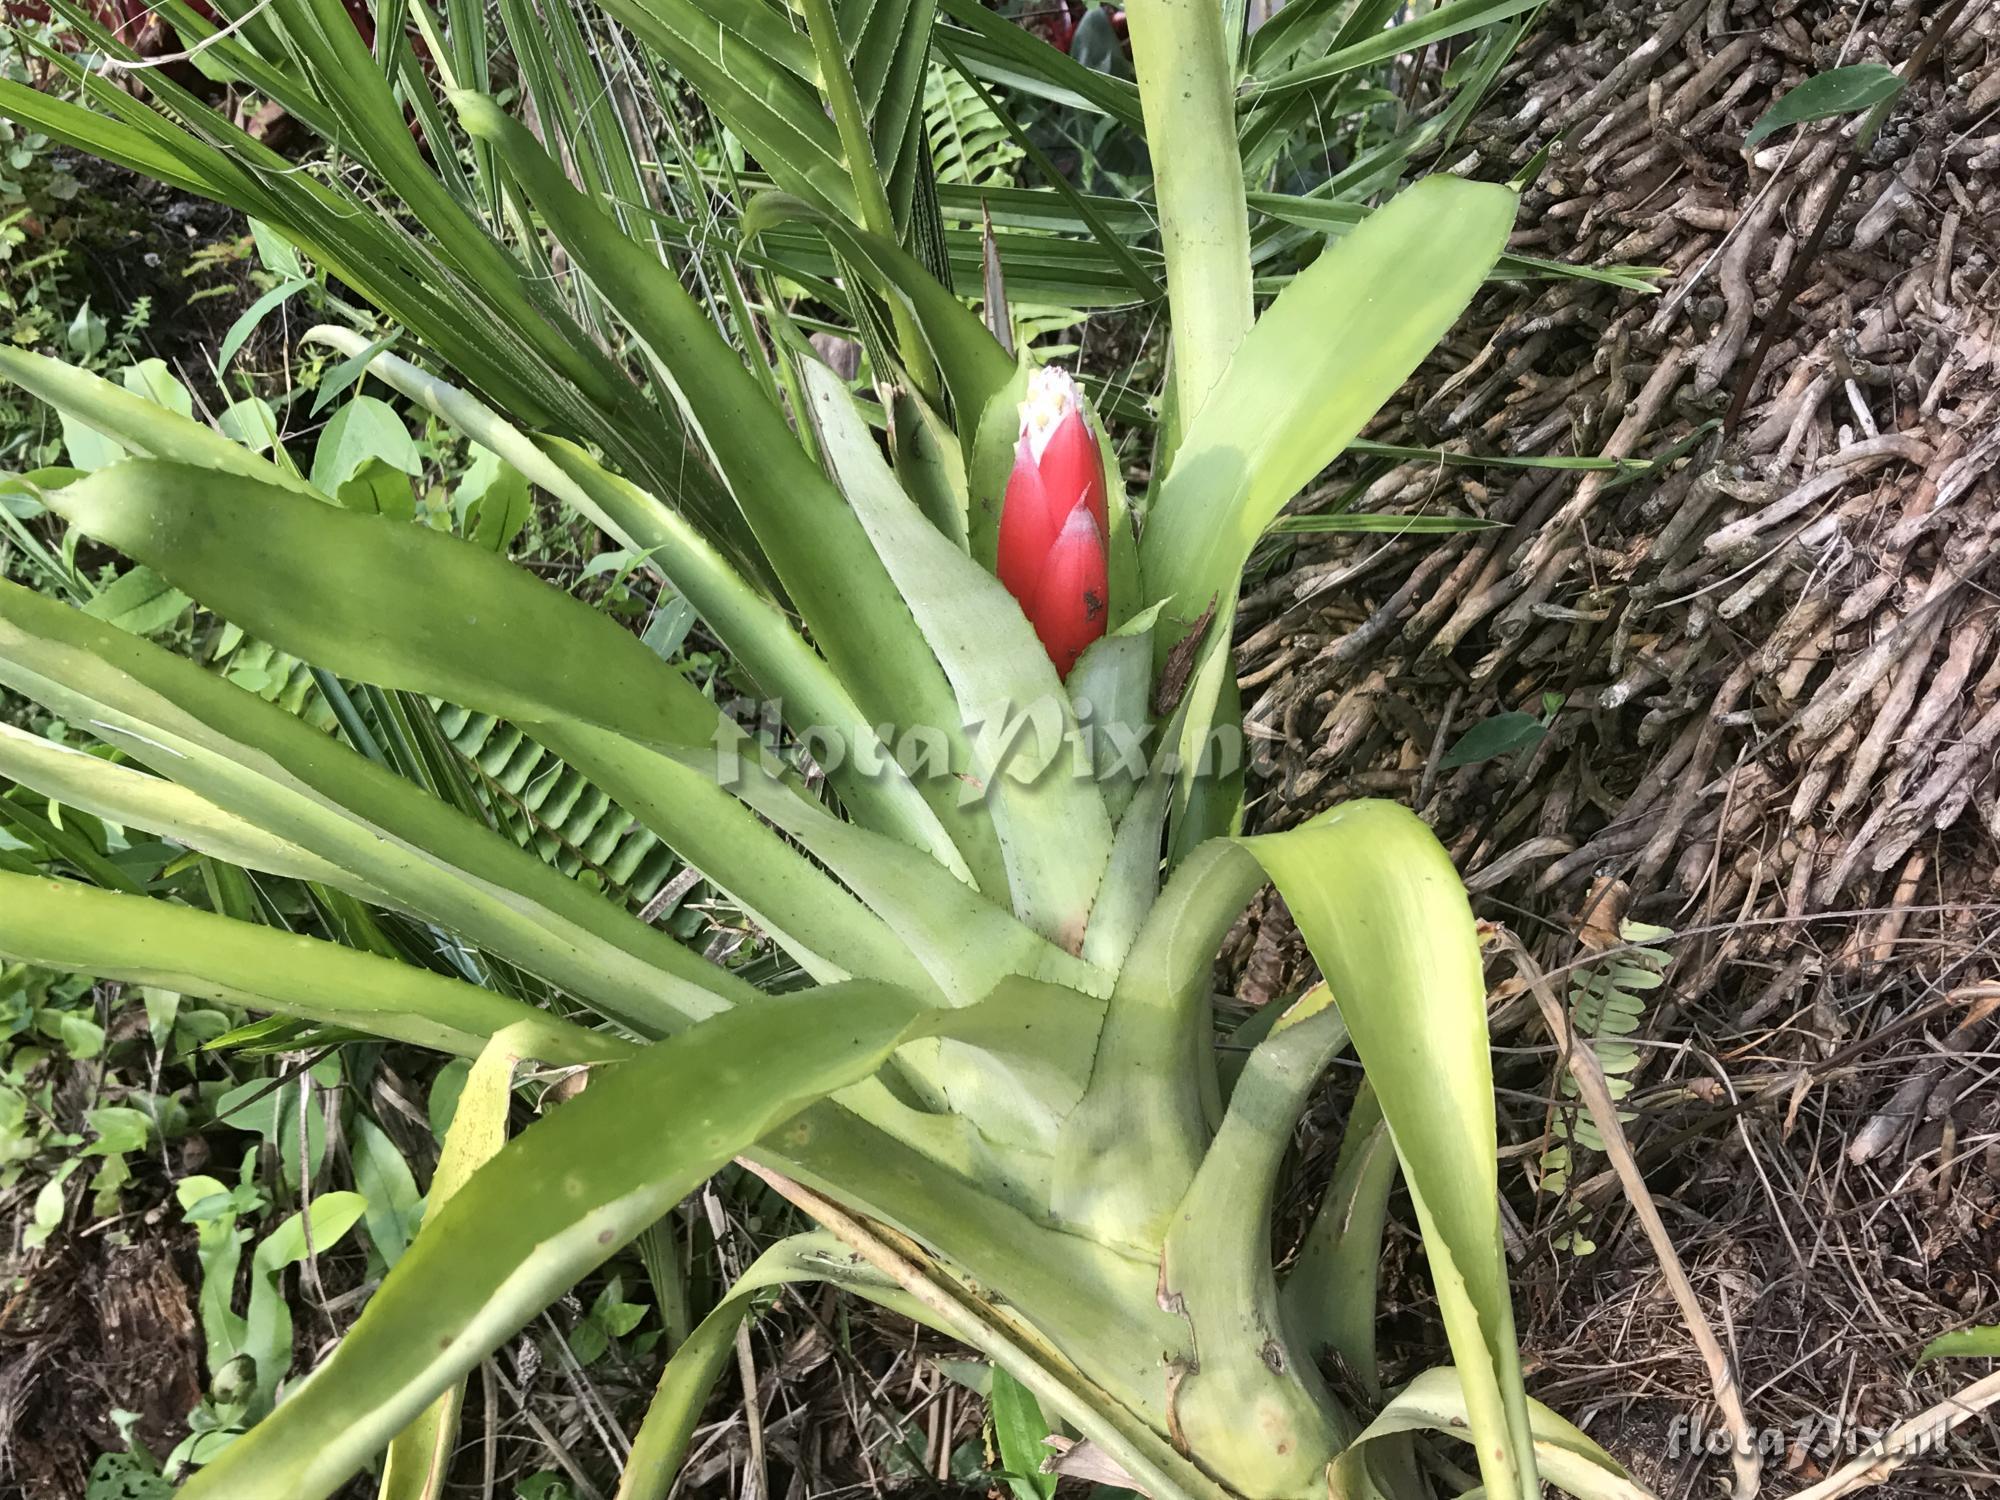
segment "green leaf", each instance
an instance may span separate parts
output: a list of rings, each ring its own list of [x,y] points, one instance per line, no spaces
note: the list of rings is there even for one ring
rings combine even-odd
[[[149,358],[121,371],[121,380],[127,391],[184,418],[191,418],[193,409],[192,396],[170,370],[162,359]]]
[[[356,1187],[369,1201],[365,1221],[370,1240],[385,1266],[394,1264],[406,1250],[422,1218],[423,1201],[407,1161],[384,1131],[365,1115],[357,1114],[349,1126]]]
[[[488,550],[504,555],[532,516],[532,497],[527,479],[516,469],[487,450],[480,450],[454,488],[452,502],[459,519],[461,532]]]
[[[57,1168],[36,1193],[28,1224],[22,1234],[22,1248],[29,1251],[40,1249],[61,1226],[66,1207],[65,1186],[68,1179],[83,1163],[81,1157],[74,1157]]]
[[[1106,1243],[1122,1244],[1156,1257],[1170,1220],[1192,1181],[1208,1143],[1209,1123],[1204,1104],[1214,1080],[1201,1072],[1214,1065],[1208,1041],[1212,964],[1223,937],[1261,882],[1255,862],[1227,842],[1211,840],[1182,861],[1148,914],[1117,976],[1087,1091],[1061,1130],[1052,1205],[1063,1220],[1087,1228]]]
[[[1478,1423],[1457,1369],[1445,1366],[1424,1372],[1397,1394],[1336,1462],[1330,1484],[1361,1482],[1364,1445],[1393,1434],[1422,1430],[1436,1431],[1464,1441],[1478,1441]],[[1579,1429],[1537,1401],[1525,1403],[1536,1466],[1554,1484],[1579,1500],[1656,1500],[1649,1491],[1632,1480],[1618,1463]]]
[[[1033,1394],[1005,1370],[996,1366],[991,1369],[989,1402],[996,1444],[1006,1469],[1008,1486],[1019,1500],[1052,1500],[1059,1480],[1053,1472],[1043,1472],[1042,1463],[1054,1455],[1046,1441],[1052,1428]]]
[[[883,748],[874,728],[828,666],[796,630],[787,614],[754,588],[678,512],[560,438],[529,438],[473,398],[392,355],[376,354],[370,372],[507,462],[628,548],[651,558],[695,608],[760,691],[784,705],[788,722],[800,735],[815,726],[847,732],[853,761],[883,765],[881,776],[855,775],[844,766],[831,776],[851,814],[928,851],[956,875],[967,871],[939,817]],[[321,327],[308,336],[346,350],[364,349],[358,334]]]
[[[1321,1482],[1327,1454],[1339,1451],[1345,1434],[1335,1401],[1284,1320],[1271,1274],[1271,1221],[1281,1160],[1323,1069],[1348,1043],[1342,1017],[1322,985],[1292,1005],[1248,1058],[1209,1149],[1166,1235],[1160,1262],[1159,1300],[1179,1307],[1192,1329],[1200,1361],[1179,1380],[1174,1408],[1185,1440],[1249,1494],[1304,1494]],[[1274,1369],[1290,1372],[1295,1378],[1274,1384]],[[1259,1413],[1253,1425],[1242,1421],[1246,1409]]]
[[[244,1500],[281,1493],[296,1500],[317,1500],[333,1492],[426,1406],[580,1276],[615,1253],[723,1163],[827,1093],[872,1075],[903,1042],[938,1018],[905,996],[879,986],[859,985],[768,996],[753,1007],[728,1012],[593,1078],[590,1087],[513,1140],[452,1195],[375,1294],[333,1356],[265,1422],[234,1443],[183,1490],[189,1500]]]
[[[259,1244],[252,1256],[249,1295],[243,1326],[242,1349],[254,1361],[256,1388],[252,1411],[262,1410],[276,1397],[278,1384],[290,1368],[293,1351],[293,1322],[281,1278],[285,1268],[334,1248],[362,1216],[366,1201],[355,1192],[330,1192],[315,1197],[307,1210],[290,1215]]]
[[[282,858],[287,846],[329,862],[338,888],[430,920],[558,984],[587,1003],[651,1036],[756,996],[754,988],[619,910],[494,831],[295,717],[188,661],[14,584],[0,582],[0,682],[107,741],[237,821],[218,826],[196,806],[164,804],[162,814],[190,818],[189,833],[236,838],[245,822]],[[136,809],[141,787],[119,792]]]
[[[163,631],[175,623],[193,602],[188,596],[176,589],[151,569],[142,565],[130,570],[83,605],[84,612],[135,635],[148,636]]]
[[[568,714],[655,744],[713,750],[716,707],[612,621],[487,552],[435,531],[308,501],[259,481],[173,463],[142,461],[117,466],[50,494],[62,514],[85,532],[151,566],[256,637],[331,670],[380,685],[424,690],[516,720],[559,719]]]
[[[843,258],[865,273],[878,293],[904,307],[920,330],[957,407],[961,438],[974,431],[983,413],[1016,376],[1016,366],[978,317],[917,260],[895,243],[861,229],[803,199],[780,192],[760,193],[747,208],[739,225],[746,245],[755,242],[775,225],[796,222],[809,223],[820,230]]]
[[[80,470],[93,471],[121,461],[128,456],[127,450],[115,440],[68,411],[61,411],[59,415],[65,453],[70,464]]]
[[[1471,911],[1451,859],[1415,815],[1392,803],[1359,800],[1333,809],[1296,829],[1239,841],[1258,859],[1283,895],[1336,1000],[1388,1124],[1415,1205],[1447,1335],[1464,1385],[1469,1427],[1489,1497],[1534,1500],[1538,1492],[1498,1214],[1497,1139],[1481,954]]]
[[[1110,855],[1113,829],[1094,781],[1075,775],[1066,748],[1077,727],[1070,699],[1018,605],[1000,583],[935,528],[900,489],[840,379],[818,361],[801,361],[811,419],[841,488],[944,670],[957,700],[955,722],[973,726],[971,773],[983,784],[1000,836],[1015,913],[1027,924],[1072,953],[1081,946],[1087,916]]]
[[[362,378],[367,371],[374,356],[392,347],[400,336],[400,330],[393,330],[371,342],[364,342],[356,335],[357,348],[320,378],[308,416],[316,416]]]
[[[0,873],[0,955],[100,978],[128,981],[354,1028],[403,1042],[474,1056],[495,1032],[520,1023],[531,1028],[540,1056],[551,1062],[574,1065],[625,1054],[631,1044],[539,1012],[519,1001],[383,957],[151,898],[110,893],[69,881]]]
[[[1136,132],[1143,132],[1146,124],[1138,90],[1131,82],[1094,71],[975,0],[941,0],[940,15],[951,25],[938,27],[933,40],[984,80],[1021,91],[1062,105],[1107,115]]]
[[[1847,114],[1855,113],[1896,97],[1904,83],[1897,71],[1875,62],[1833,68],[1810,78],[1786,92],[1761,115],[1744,140],[1746,150],[1786,126]]]
[[[57,1018],[58,1036],[65,1052],[73,1059],[81,1061],[96,1057],[102,1053],[106,1035],[104,1028],[86,1015],[72,1011],[65,1011]],[[4,875],[0,879],[10,882],[27,877]]]
[[[683,848],[690,862],[703,869],[775,935],[799,952],[810,971],[827,958],[835,959],[833,977],[877,977],[924,993],[934,989],[962,1004],[981,997],[1009,973],[1037,974],[1088,991],[1101,978],[960,880],[950,879],[891,840],[773,785],[746,776],[737,790],[748,806],[731,804],[693,772],[668,757],[600,732],[545,725],[540,730],[549,746],[654,828],[686,845],[692,810],[709,801],[703,843]],[[858,903],[758,825],[758,815],[796,842],[862,898]]]
[[[504,1144],[515,1067],[533,1051],[534,1039],[528,1032],[510,1028],[496,1033],[478,1055],[464,1081],[433,1178],[424,1218],[426,1225],[437,1218],[446,1204]],[[422,1412],[418,1418],[395,1437],[389,1446],[379,1491],[380,1500],[438,1500],[447,1481],[464,1395],[464,1382],[458,1382]]]
[[[1315,61],[1265,80],[1251,80],[1238,107],[1248,109],[1268,104],[1341,75],[1437,42],[1494,24],[1539,8],[1546,0],[1467,0],[1437,8],[1418,18],[1390,26],[1365,39],[1343,46]]]
[[[128,1107],[104,1106],[87,1111],[87,1123],[97,1137],[84,1148],[84,1154],[90,1156],[114,1156],[144,1150],[152,1131],[152,1119],[145,1111]]]
[[[334,495],[372,459],[404,475],[418,475],[422,469],[420,454],[400,415],[383,400],[359,395],[338,409],[320,432],[311,469],[311,483],[325,495]]]
[[[1444,753],[1439,762],[1441,769],[1453,769],[1482,762],[1535,745],[1546,735],[1547,725],[1539,716],[1519,711],[1510,711],[1493,716],[1472,726]]]
[[[279,431],[275,412],[263,398],[253,396],[231,404],[218,417],[217,426],[222,435],[239,444],[253,453],[262,453],[277,447]]]
[[[0,346],[0,376],[18,385],[62,414],[66,440],[75,458],[74,436],[87,431],[97,442],[95,462],[75,461],[78,468],[97,469],[129,453],[139,456],[174,460],[261,479],[288,490],[310,493],[306,483],[221,434],[155,402],[67,364],[15,348]]]
[[[1129,32],[1154,170],[1171,313],[1174,392],[1167,442],[1170,449],[1218,389],[1253,323],[1251,260],[1243,168],[1234,130],[1236,37],[1227,34],[1222,5],[1145,3],[1128,11]]]
[[[240,314],[227,331],[216,355],[217,370],[225,370],[236,354],[269,314],[290,298],[312,284],[304,279],[290,279],[272,287]]]
[[[1974,1357],[2000,1358],[2000,1325],[1960,1330],[1943,1335],[1927,1344],[1919,1357],[1918,1364],[1922,1365],[1936,1359]]]
[[[818,70],[805,29],[766,5],[743,5],[733,0],[607,0],[605,9],[666,57],[747,149],[790,190],[850,220],[859,218],[859,205],[837,133],[818,92],[808,81]]]
[[[600,208],[578,193],[529,133],[484,96],[461,92],[452,97],[469,132],[506,150],[526,188],[571,253],[670,372],[772,567],[832,668],[871,723],[952,726],[950,691],[923,638],[897,600],[867,537],[739,358],[721,339],[713,324],[656,255],[625,236]],[[959,845],[982,889],[999,876],[989,840]],[[951,787],[925,784],[933,808],[949,807]],[[960,820],[955,831],[977,831],[977,820]],[[759,7],[731,7],[730,15],[762,13]]]
[[[332,493],[337,503],[346,510],[407,522],[415,517],[415,498],[408,476],[380,457],[371,455],[363,459],[351,476],[335,486]]]
[[[1214,393],[1190,420],[1148,521],[1140,550],[1146,596],[1170,599],[1155,652],[1170,650],[1213,600],[1232,600],[1252,547],[1285,503],[1349,442],[1454,322],[1505,242],[1515,211],[1515,196],[1503,187],[1433,175],[1405,191],[1330,246],[1277,298],[1244,340]],[[1205,736],[1206,721],[1190,727]]]

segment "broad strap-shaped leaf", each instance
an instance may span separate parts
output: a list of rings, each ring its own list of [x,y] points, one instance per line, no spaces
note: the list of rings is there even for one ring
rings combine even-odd
[[[1550,1482],[1579,1500],[1656,1500],[1652,1493],[1632,1479],[1610,1455],[1570,1422],[1531,1398],[1525,1403],[1537,1468]],[[1458,1369],[1446,1366],[1425,1371],[1401,1390],[1358,1437],[1334,1467],[1333,1485],[1364,1463],[1365,1446],[1379,1439],[1402,1432],[1435,1431],[1466,1441],[1477,1441],[1477,1423]]]
[[[1281,507],[1341,451],[1451,327],[1503,247],[1515,213],[1515,196],[1503,187],[1435,175],[1406,190],[1329,247],[1276,299],[1239,346],[1220,382],[1189,421],[1148,520],[1140,550],[1147,597],[1170,599],[1157,639],[1157,652],[1170,650],[1214,600],[1233,599],[1249,552]]]
[[[953,1323],[953,1334],[1021,1379],[1045,1406],[1111,1453],[1152,1494],[1198,1500],[1227,1500],[1227,1492],[1184,1456],[1139,1413],[1160,1410],[1167,1358],[1193,1356],[1185,1323],[1156,1305],[1156,1263],[1120,1254],[1086,1237],[1055,1229],[952,1173],[935,1169],[901,1141],[887,1138],[845,1112],[822,1107],[810,1111],[756,1152],[808,1186],[857,1206],[934,1249],[973,1302],[1004,1297],[1005,1312],[972,1306],[973,1319]],[[1071,1356],[1066,1357],[1032,1330],[1051,1330]]]
[[[635,1237],[715,1169],[828,1093],[869,1076],[905,1041],[964,1011],[934,1011],[890,987],[857,984],[772,996],[699,1025],[593,1077],[589,1087],[509,1143],[449,1199],[384,1281],[332,1357],[265,1422],[234,1443],[185,1487],[189,1500],[251,1500],[282,1493],[290,1500],[317,1500],[333,1492],[432,1401],[577,1279]]]
[[[496,1033],[475,1059],[464,1080],[442,1147],[425,1205],[424,1222],[437,1218],[445,1205],[504,1144],[515,1068],[532,1054],[532,1040],[511,1028]],[[437,1500],[445,1491],[465,1392],[462,1380],[441,1396],[389,1444],[377,1500]]]
[[[0,374],[67,417],[95,429],[136,456],[178,461],[255,479],[307,495],[314,493],[310,485],[279,466],[206,426],[106,380],[59,361],[11,346],[0,348]]]
[[[554,733],[572,719],[681,753],[692,766],[727,766],[748,780],[769,774],[737,728],[703,695],[607,618],[481,548],[409,523],[337,509],[240,478],[135,459],[50,495],[73,524],[150,565],[250,633],[345,676],[432,695]],[[895,946],[863,947],[867,915],[710,780],[689,776],[670,825],[651,825],[686,861],[751,902],[774,934],[827,980],[872,973],[871,958]]]
[[[1174,390],[1172,428],[1183,431],[1198,417],[1252,326],[1252,271],[1243,172],[1234,134],[1235,38],[1225,35],[1224,7],[1195,0],[1129,0],[1127,15],[1155,180],[1171,310]]]
[[[1093,905],[1082,951],[1084,959],[1111,974],[1120,972],[1160,891],[1163,840],[1175,779],[1165,771],[1166,759],[1160,756],[1118,821],[1105,873]]]
[[[0,775],[60,803],[127,827],[144,830],[236,865],[266,873],[338,886],[385,905],[392,903],[334,864],[276,836],[174,782],[115,764],[108,759],[0,723]]]
[[[336,867],[340,888],[437,924],[567,989],[580,1000],[650,1036],[757,997],[753,987],[620,910],[481,824],[283,710],[162,648],[12,583],[0,582],[0,681],[233,816]]]
[[[748,809],[797,842],[871,909],[894,939],[894,950],[876,954],[893,972],[870,970],[869,974],[924,992],[934,987],[950,1004],[971,1004],[1011,975],[1031,975],[1099,996],[1109,990],[1108,976],[1075,958],[963,882],[946,878],[895,841],[772,785],[746,779],[737,789]],[[566,726],[542,726],[541,731],[561,753],[651,826],[670,828],[684,815],[680,810],[704,793],[699,777],[673,758],[600,731]],[[752,908],[769,899],[760,886],[732,895]]]
[[[493,1034],[509,1027],[546,1062],[573,1066],[629,1055],[633,1045],[614,1036],[597,1034],[494,992],[378,956],[156,899],[105,892],[73,882],[0,872],[0,953],[11,959],[103,978],[150,985],[358,1030],[463,1056],[476,1056]]]
[[[390,686],[414,686],[418,673],[457,688],[439,695],[519,721],[565,713],[647,742],[681,748],[714,746],[715,707],[634,637],[583,604],[484,549],[423,527],[317,503],[259,481],[176,463],[134,460],[49,493],[49,504],[83,532],[150,566],[225,617],[285,650],[351,677]]]
[[[757,590],[675,510],[564,439],[524,434],[475,398],[394,355],[378,351],[370,356],[369,371],[517,469],[535,484],[565,502],[630,551],[646,554],[690,604],[767,698],[782,703],[788,725],[799,735],[814,727],[840,729],[850,745],[850,763],[829,773],[846,806],[859,819],[927,852],[958,875],[969,874],[942,823],[885,748],[851,695],[778,606]],[[322,325],[306,336],[354,356],[371,349],[367,341],[351,330]],[[852,775],[855,762],[880,766],[880,774]]]
[[[1446,1330],[1464,1386],[1471,1431],[1489,1497],[1534,1500],[1538,1490],[1498,1216],[1497,1140],[1481,955],[1471,910],[1450,858],[1419,819],[1396,803],[1360,801],[1342,805],[1291,831],[1239,840],[1276,883],[1327,981],[1383,1110],[1415,1205]]]
[[[1210,1040],[1210,989],[1214,957],[1228,929],[1263,881],[1255,861],[1230,843],[1211,841],[1181,863],[1149,912],[1117,977],[1087,1091],[1061,1133],[1053,1207],[1060,1218],[1110,1242],[1156,1256],[1172,1215],[1193,1181],[1209,1139],[1208,1101],[1215,1095],[1213,1050]]]
[[[1199,1360],[1175,1385],[1174,1416],[1190,1447],[1254,1493],[1291,1494],[1309,1491],[1353,1431],[1308,1353],[1288,1333],[1271,1273],[1271,1220],[1280,1164],[1323,1068],[1346,1044],[1346,1030],[1324,987],[1299,1000],[1251,1054],[1231,1096],[1223,1120],[1166,1237],[1160,1276],[1161,1300],[1177,1304],[1192,1327]],[[1242,1422],[1246,1409],[1259,1412],[1253,1427]]]
[[[811,418],[830,467],[950,681],[960,724],[973,728],[973,773],[983,784],[1000,837],[1015,912],[1024,922],[1072,953],[1081,948],[1088,913],[1110,855],[1113,830],[1087,756],[1079,774],[1073,751],[1078,729],[1070,700],[1020,608],[1001,584],[935,528],[899,486],[845,387],[824,364],[801,361]],[[1018,721],[1026,727],[1011,761],[1005,728]]]
[[[1387,1205],[1397,1168],[1395,1150],[1372,1085],[1365,1081],[1358,1090],[1343,1131],[1332,1180],[1283,1283],[1280,1295],[1287,1323],[1315,1360],[1332,1352],[1370,1395],[1380,1392],[1376,1353],[1377,1289]]]

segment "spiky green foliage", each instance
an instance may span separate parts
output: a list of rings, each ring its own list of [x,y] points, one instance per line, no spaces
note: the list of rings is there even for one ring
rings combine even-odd
[[[0,586],[0,683],[114,746],[127,765],[0,742],[8,774],[384,919],[362,948],[47,874],[0,873],[0,953],[210,995],[480,1057],[500,1093],[516,1055],[593,1071],[590,1085],[458,1181],[315,1377],[192,1481],[190,1496],[328,1495],[399,1434],[396,1484],[439,1482],[450,1391],[475,1362],[734,1156],[818,1213],[848,1260],[796,1243],[746,1283],[818,1275],[880,1299],[972,1344],[1154,1496],[1378,1494],[1368,1469],[1330,1468],[1367,1422],[1464,1424],[1495,1500],[1536,1496],[1537,1417],[1524,1397],[1501,1256],[1480,951],[1450,860],[1409,812],[1360,802],[1283,835],[1233,840],[1229,780],[1159,755],[1118,776],[1080,740],[1086,721],[1171,750],[1232,728],[1228,617],[1243,565],[1262,530],[1427,354],[1500,256],[1516,207],[1506,187],[1433,177],[1363,213],[1255,317],[1236,105],[1241,49],[1194,0],[1133,0],[1138,85],[1081,69],[969,1],[877,0],[617,0],[541,29],[526,5],[499,10],[540,134],[500,100],[483,5],[420,5],[370,53],[337,0],[236,1],[204,64],[276,100],[337,151],[338,172],[296,171],[162,73],[135,99],[63,55],[84,106],[0,84],[0,112],[258,216],[401,332],[392,356],[375,326],[314,332],[657,570],[779,719],[767,740],[609,617],[482,544],[413,521],[363,486],[252,453],[198,421],[30,354],[0,351],[0,371],[111,445],[101,468],[37,482],[49,510],[258,640],[309,663],[339,725],[332,735],[168,650],[12,586]],[[921,88],[933,42],[972,73],[1094,107],[1151,138],[1176,377],[1149,513],[1112,486],[1108,633],[1063,682],[989,564],[1026,371],[965,304],[923,140]],[[1425,1237],[1457,1369],[1381,1413],[1351,1410],[1292,1339],[1271,1263],[1270,1208],[1287,1135],[1328,1059],[1350,1042],[1370,1077]],[[1226,929],[1267,876],[1282,888],[1333,990],[1271,1030],[1226,1100],[1208,1019],[1209,964]],[[651,852],[626,816],[746,911],[810,983],[770,993],[633,916],[615,862]],[[670,1366],[621,1495],[664,1494],[701,1394],[747,1305],[731,1298]],[[808,352],[805,328],[843,318],[865,343],[874,383],[858,393]],[[1608,1458],[1558,1432],[1580,1494],[1622,1494]],[[802,244],[827,261],[792,300],[772,273]],[[603,92],[609,60],[657,87],[622,111]],[[44,870],[86,880],[108,873],[51,846]],[[1148,296],[1149,272],[1125,246],[1118,283]],[[1069,215],[1079,200],[1054,188],[1028,211]]]

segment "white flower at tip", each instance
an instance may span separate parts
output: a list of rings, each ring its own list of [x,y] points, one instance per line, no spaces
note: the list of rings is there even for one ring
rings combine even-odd
[[[1025,399],[1020,404],[1020,440],[1026,444],[1033,461],[1039,463],[1054,432],[1070,414],[1080,409],[1077,387],[1071,375],[1063,368],[1051,365],[1030,372]]]

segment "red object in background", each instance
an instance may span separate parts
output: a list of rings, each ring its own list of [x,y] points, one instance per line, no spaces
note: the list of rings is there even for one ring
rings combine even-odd
[[[1018,16],[1023,27],[1064,53],[1069,53],[1077,26],[1085,13],[1084,0],[1031,0]]]
[[[1002,583],[1019,602],[1061,677],[1066,678],[1085,648],[1104,634],[1108,621],[1108,517],[1106,484],[1097,437],[1083,414],[1073,379],[1059,367],[1034,371],[1021,407],[1021,427],[1015,466],[1007,483],[1000,519],[996,570]]]

